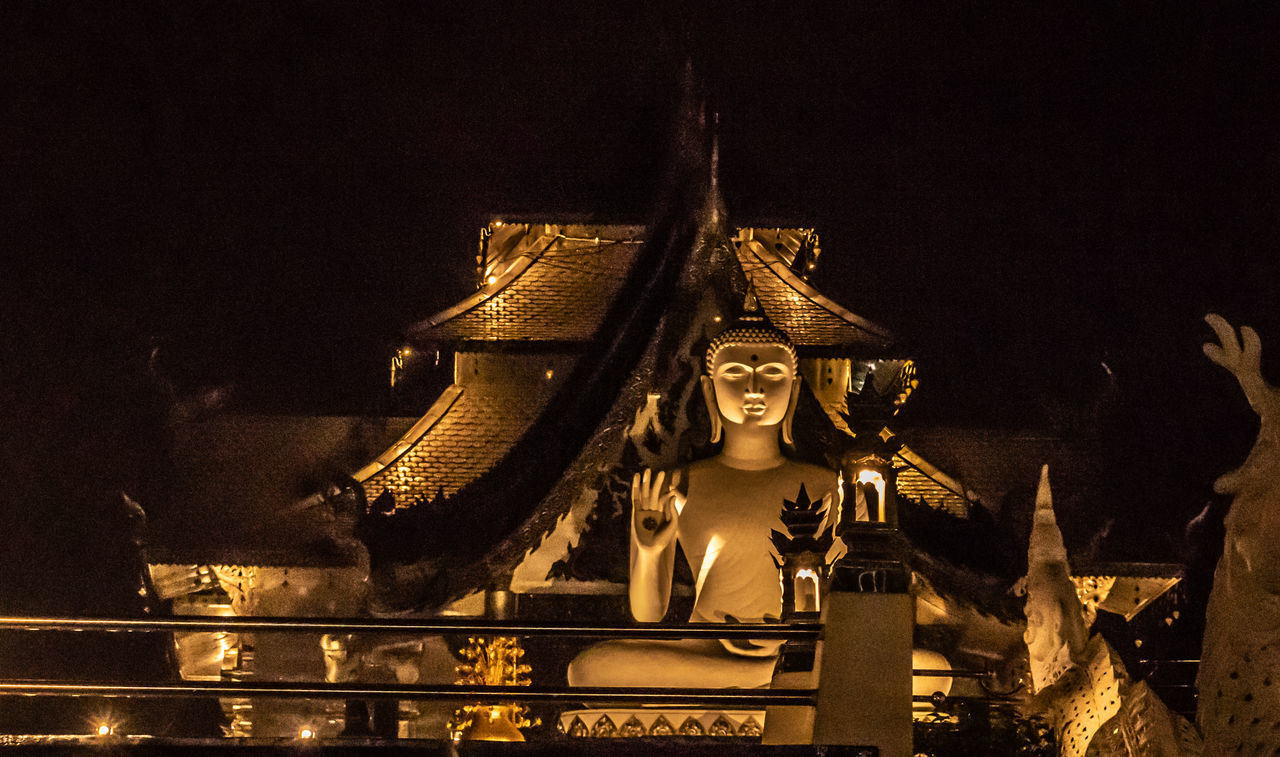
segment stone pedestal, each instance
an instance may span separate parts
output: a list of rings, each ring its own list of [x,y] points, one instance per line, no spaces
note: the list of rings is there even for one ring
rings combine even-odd
[[[824,745],[862,745],[879,747],[881,757],[909,757],[912,753],[912,645],[913,615],[912,598],[907,594],[833,592],[827,600],[822,657],[818,665],[819,683],[813,742]]]
[[[909,757],[912,753],[912,651],[913,605],[910,595],[895,593],[832,592],[824,601],[824,635],[814,662],[818,689],[816,710],[792,707],[769,708],[764,737],[765,744],[799,744],[858,746],[873,748],[883,757]],[[811,685],[803,673],[783,673],[774,683],[774,687]]]

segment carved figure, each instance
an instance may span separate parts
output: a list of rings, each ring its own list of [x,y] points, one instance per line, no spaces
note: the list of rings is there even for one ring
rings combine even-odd
[[[796,351],[789,338],[760,314],[749,312],[713,340],[706,353],[702,388],[712,423],[712,442],[724,439],[721,451],[682,470],[638,472],[633,479],[630,554],[630,604],[633,617],[646,623],[661,620],[668,610],[677,543],[681,546],[696,582],[691,622],[759,622],[780,616],[782,593],[778,569],[770,553],[770,533],[782,527],[778,517],[783,500],[795,497],[802,483],[834,515],[840,492],[838,472],[784,457],[780,441],[791,442],[791,423],[800,387]],[[702,640],[660,641],[621,640],[605,642],[585,650],[568,667],[570,685],[627,686],[760,687],[770,683],[779,643]]]
[[[1105,757],[1191,757],[1200,753],[1200,739],[1189,722],[1169,710],[1144,682],[1130,679],[1118,654],[1100,634],[1090,636],[1083,607],[1070,578],[1068,557],[1053,509],[1047,465],[1042,470],[1029,546],[1026,607],[1027,626],[1024,638],[1029,653],[1034,703],[1051,721],[1063,757],[1083,757],[1087,754]]]
[[[1219,341],[1203,345],[1207,358],[1233,373],[1261,423],[1257,439],[1243,466],[1220,477],[1214,484],[1215,492],[1234,496],[1225,524],[1225,547],[1216,569],[1206,617],[1206,630],[1198,678],[1199,698],[1198,721],[1205,738],[1206,754],[1273,754],[1280,750],[1280,485],[1280,392],[1263,379],[1260,368],[1261,347],[1258,335],[1246,325],[1238,332],[1222,318],[1211,313],[1206,319]]]
[[[1072,667],[1083,662],[1088,639],[1088,632],[1081,606],[1071,579],[1067,554],[1053,508],[1047,465],[1042,468],[1028,550],[1028,567],[1025,611],[1027,620],[1024,641],[1028,647],[1032,687],[1038,693],[1052,686]]]

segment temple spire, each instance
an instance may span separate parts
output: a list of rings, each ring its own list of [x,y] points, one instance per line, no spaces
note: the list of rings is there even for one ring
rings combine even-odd
[[[699,121],[704,131],[703,141],[706,176],[705,193],[701,214],[703,228],[714,230],[720,235],[725,235],[723,225],[725,218],[723,199],[720,193],[719,172],[720,157],[719,142],[719,112],[713,112],[708,116],[706,101],[702,101]]]
[[[720,195],[719,184],[719,113],[715,111],[712,115],[711,132],[711,144],[709,164],[708,191],[709,221],[713,224],[718,224],[721,220],[722,199]]]
[[[1050,489],[1048,464],[1042,467],[1037,493],[1033,525],[1030,537],[1029,554],[1030,561],[1044,563],[1067,563],[1068,559],[1062,535],[1057,523]]]

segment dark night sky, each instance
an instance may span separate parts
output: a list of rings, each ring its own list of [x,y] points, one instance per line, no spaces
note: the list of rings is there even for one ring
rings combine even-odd
[[[854,3],[838,15],[735,6],[710,11],[656,3],[631,14],[586,2],[537,11],[476,2],[459,7],[157,2],[5,5],[0,22],[0,59],[4,76],[5,312],[9,370],[70,371],[160,341],[162,364],[183,390],[233,382],[231,409],[282,412],[383,412],[388,357],[403,328],[470,293],[474,233],[490,213],[595,213],[605,218],[645,220],[656,197],[683,60],[691,57],[722,121],[722,181],[731,221],[812,224],[822,233],[824,256],[814,283],[837,301],[899,333],[921,363],[922,382],[906,421],[1049,428],[1097,397],[1110,367],[1119,390],[1109,423],[1123,452],[1137,512],[1165,512],[1170,491],[1184,498],[1170,519],[1205,499],[1212,476],[1240,460],[1251,439],[1250,415],[1236,388],[1198,353],[1208,309],[1260,328],[1271,378],[1280,379],[1280,289],[1276,13],[1234,2],[1183,8],[1161,2],[922,4]],[[19,389],[6,401],[38,403]]]

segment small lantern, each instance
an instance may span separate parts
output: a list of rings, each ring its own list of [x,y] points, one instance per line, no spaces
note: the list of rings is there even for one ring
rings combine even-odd
[[[898,527],[895,472],[890,462],[893,458],[892,437],[886,430],[882,434],[882,442],[873,452],[847,456],[842,466],[846,500],[845,515],[837,531],[847,550],[832,571],[831,588],[836,591],[853,592],[902,593],[910,584],[910,572],[903,563],[901,546],[894,537]]]
[[[889,525],[896,525],[897,520],[894,473],[889,461],[877,455],[869,455],[855,461],[849,466],[847,479],[852,492],[854,520]]]
[[[772,531],[771,540],[780,557],[773,558],[779,569],[783,592],[783,620],[800,619],[816,619],[820,612],[823,586],[829,572],[826,557],[835,541],[831,522],[819,535],[819,529],[828,514],[821,508],[822,500],[812,501],[802,484],[795,500],[784,500],[780,518],[788,533]]]

